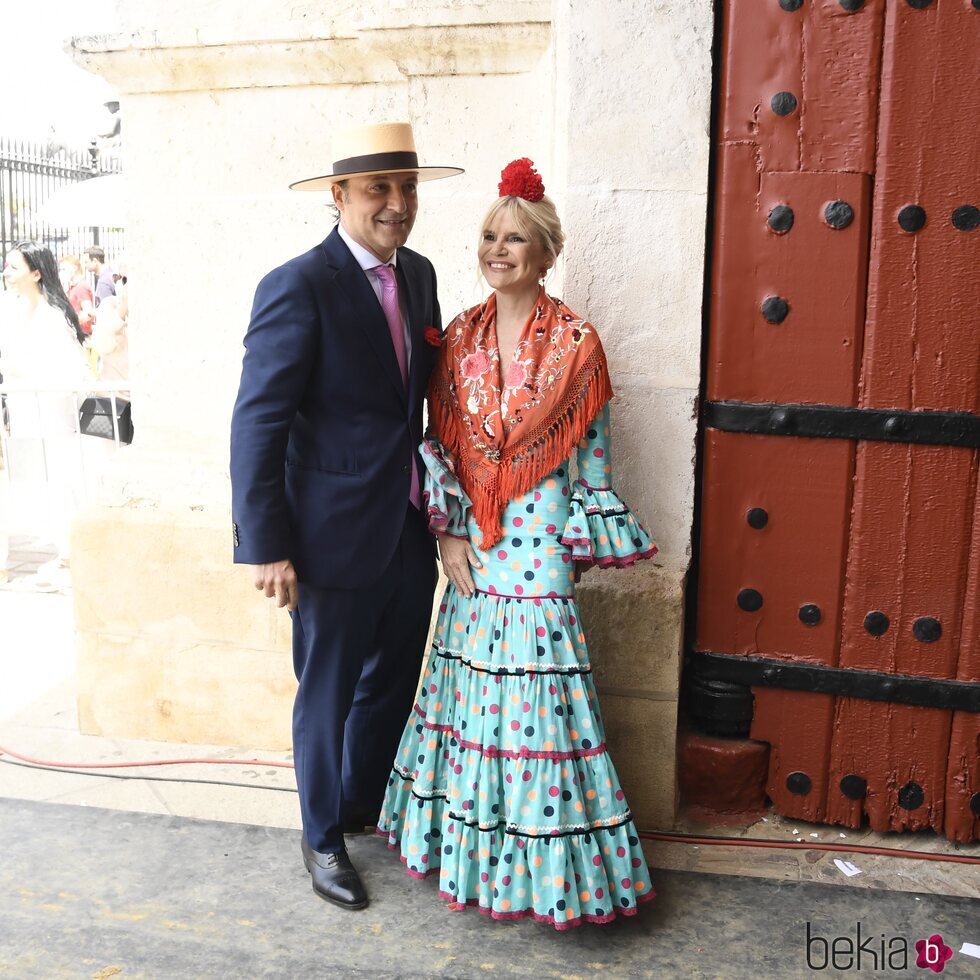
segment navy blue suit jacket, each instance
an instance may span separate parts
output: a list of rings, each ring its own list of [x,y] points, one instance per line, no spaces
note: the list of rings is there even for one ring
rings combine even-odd
[[[426,258],[404,247],[397,250],[398,289],[407,312],[412,345],[408,391],[404,390],[386,318],[365,274],[335,229],[323,243],[268,273],[258,285],[246,336],[242,375],[231,427],[232,509],[236,563],[256,564],[291,559],[301,581],[322,588],[355,588],[369,585],[384,572],[396,548],[406,515],[413,453],[422,479],[425,471],[416,451],[422,437],[422,403],[438,349],[423,338],[426,326],[442,327],[433,267]]]

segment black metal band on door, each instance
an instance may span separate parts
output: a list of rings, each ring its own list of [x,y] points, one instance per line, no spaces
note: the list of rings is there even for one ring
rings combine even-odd
[[[791,662],[756,656],[741,656],[700,651],[693,651],[688,654],[686,667],[700,680],[722,681],[753,687],[769,687],[933,708],[980,713],[980,683],[881,672],[863,669],[833,667],[809,663]]]
[[[980,448],[980,416],[970,412],[860,408],[832,405],[753,403],[733,401],[713,401],[704,404],[704,420],[708,427],[728,432],[805,437],[879,441],[953,446],[967,448]]]

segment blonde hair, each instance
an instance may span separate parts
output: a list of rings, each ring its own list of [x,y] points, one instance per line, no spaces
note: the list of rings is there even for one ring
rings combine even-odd
[[[506,212],[521,235],[529,240],[536,240],[542,245],[552,267],[562,250],[565,238],[554,203],[549,197],[543,196],[539,201],[533,202],[514,196],[506,196],[496,199],[488,210],[481,225],[480,234],[481,241],[484,232],[501,212]]]

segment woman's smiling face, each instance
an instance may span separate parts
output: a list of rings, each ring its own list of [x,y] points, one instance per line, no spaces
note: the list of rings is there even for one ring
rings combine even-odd
[[[507,209],[501,209],[484,230],[478,252],[481,270],[489,285],[498,292],[523,292],[535,287],[550,265],[544,246],[535,238],[530,239],[519,230]]]

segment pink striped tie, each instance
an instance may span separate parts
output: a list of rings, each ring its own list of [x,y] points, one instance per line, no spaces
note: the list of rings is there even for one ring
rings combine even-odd
[[[372,270],[377,276],[382,286],[381,306],[387,321],[403,384],[407,390],[408,374],[408,361],[405,338],[399,305],[396,279],[393,267],[387,264],[375,266]],[[421,501],[419,479],[414,451],[412,457],[412,474],[410,492],[410,500],[417,509]]]

